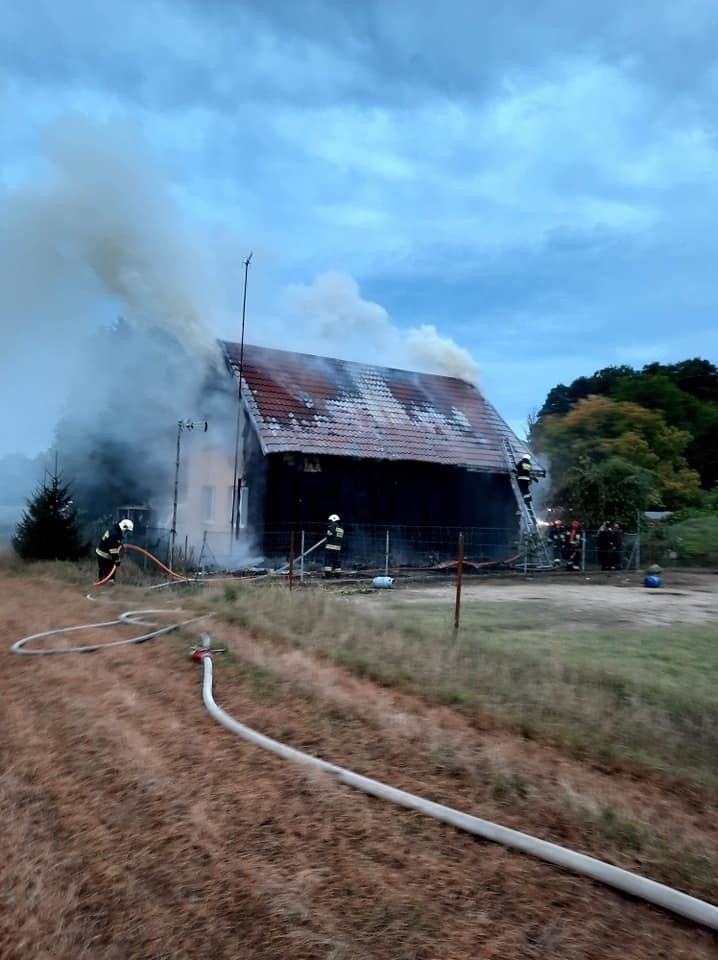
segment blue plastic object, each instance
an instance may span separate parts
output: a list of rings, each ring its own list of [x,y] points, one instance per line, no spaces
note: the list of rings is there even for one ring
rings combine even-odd
[[[645,587],[652,588],[656,588],[661,586],[662,582],[661,577],[654,575],[650,575],[645,577],[643,583]]]
[[[375,588],[384,589],[388,589],[393,587],[394,581],[392,577],[386,576],[378,576],[373,579],[372,583]]]

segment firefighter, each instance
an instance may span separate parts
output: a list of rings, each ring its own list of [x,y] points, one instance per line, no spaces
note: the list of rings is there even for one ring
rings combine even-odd
[[[566,534],[562,520],[556,519],[552,524],[548,534],[548,538],[552,549],[554,566],[559,567],[562,561],[564,542]]]
[[[326,534],[324,574],[324,578],[339,577],[341,573],[341,551],[344,534],[344,530],[340,525],[340,518],[336,513],[332,513],[328,518]]]
[[[523,500],[527,507],[531,507],[532,499],[530,488],[531,482],[538,482],[538,478],[532,472],[532,465],[530,456],[527,454],[520,459],[516,465],[515,470],[516,477]]]
[[[580,524],[578,520],[572,520],[564,542],[564,558],[567,570],[581,570],[581,556],[583,536]]]
[[[110,575],[107,581],[110,586],[114,583],[116,571],[121,563],[121,554],[124,534],[133,532],[134,526],[130,519],[124,518],[109,528],[105,530],[96,549],[96,553],[98,565],[98,581],[102,581]]]

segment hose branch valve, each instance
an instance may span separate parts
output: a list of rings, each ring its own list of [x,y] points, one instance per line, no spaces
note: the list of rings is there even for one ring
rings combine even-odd
[[[210,637],[204,633],[200,635],[202,642],[200,646],[192,647],[190,650],[190,658],[194,661],[199,662],[207,656],[213,656],[217,654],[226,652],[224,648],[220,648],[210,649]]]

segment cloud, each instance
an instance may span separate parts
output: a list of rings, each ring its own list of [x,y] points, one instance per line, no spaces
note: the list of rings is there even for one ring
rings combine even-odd
[[[381,304],[407,358],[408,331],[431,326],[482,361],[482,380],[502,411],[516,420],[553,385],[549,378],[618,357],[622,347],[649,360],[653,342],[663,351],[684,349],[684,331],[695,331],[696,351],[714,349],[710,324],[714,309],[713,265],[718,252],[712,215],[718,184],[716,145],[718,77],[714,48],[718,9],[712,0],[689,0],[681,6],[617,0],[579,4],[564,0],[524,6],[418,0],[355,3],[279,0],[261,6],[216,0],[158,0],[127,6],[68,0],[61,7],[47,1],[9,7],[0,23],[0,90],[6,105],[0,137],[5,188],[13,192],[47,173],[47,158],[37,147],[38,131],[71,107],[100,122],[123,112],[147,138],[161,180],[202,259],[218,260],[199,300],[220,326],[237,328],[213,290],[241,279],[241,257],[254,248],[249,326],[289,315],[288,301],[277,307],[276,292],[293,283],[319,300],[329,292],[317,279],[333,270],[350,278],[345,304]],[[54,286],[69,314],[84,315],[76,293]],[[129,282],[113,298],[161,296]],[[348,336],[352,350],[361,348],[361,332]],[[107,284],[92,266],[93,283]]]
[[[513,6],[450,0],[438,6],[433,0],[366,0],[362,4],[337,3],[332,0],[277,0],[263,5],[233,4],[220,0],[152,0],[140,5],[65,0],[61,8],[49,0],[39,0],[29,8],[17,4],[4,11],[0,32],[0,59],[15,76],[53,88],[91,86],[161,111],[201,104],[226,112],[237,104],[262,102],[320,106],[335,104],[406,106],[438,97],[476,103],[494,96],[518,77],[539,77],[549,64],[574,56],[627,68],[645,84],[662,92],[666,100],[686,102],[715,91],[713,38],[718,22],[718,11],[712,0],[690,0],[678,7],[641,0],[628,6],[620,0],[576,4],[570,0],[548,0],[540,5]],[[32,30],[32,46],[19,41]]]

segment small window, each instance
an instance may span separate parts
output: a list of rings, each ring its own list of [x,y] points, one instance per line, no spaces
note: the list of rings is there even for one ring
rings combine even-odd
[[[239,521],[238,528],[244,528],[247,526],[248,504],[248,488],[245,484],[241,484],[239,490],[239,504],[233,505],[234,492],[234,487],[227,487],[227,514],[230,525],[233,520],[233,506]]]
[[[247,485],[242,485],[240,488],[240,493],[239,514],[240,528],[244,528],[247,526],[248,506],[249,491]]]
[[[203,523],[213,523],[215,518],[215,486],[203,485],[201,491],[201,519]]]

